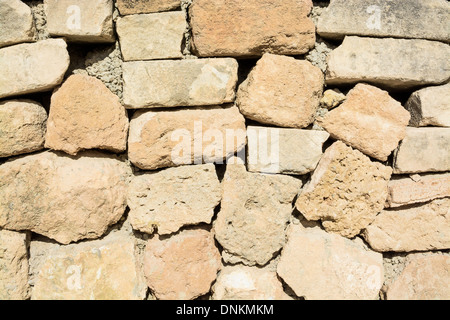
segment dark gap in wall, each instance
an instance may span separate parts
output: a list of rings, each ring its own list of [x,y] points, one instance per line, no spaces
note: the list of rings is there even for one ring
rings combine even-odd
[[[248,75],[253,68],[256,64],[259,59],[259,58],[255,59],[242,59],[238,60],[239,67],[238,70],[238,80],[236,88],[237,90],[241,83],[247,79]]]

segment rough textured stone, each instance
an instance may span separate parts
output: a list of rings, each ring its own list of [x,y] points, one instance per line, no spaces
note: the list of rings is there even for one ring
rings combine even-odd
[[[49,39],[30,44],[22,44],[0,49],[0,68],[2,75],[0,78],[0,98],[16,95],[45,91],[49,90],[60,84],[69,65],[69,55],[67,51],[67,46],[64,40],[60,39]]]
[[[388,157],[406,135],[406,127],[410,119],[409,112],[404,109],[400,103],[390,97],[387,92],[366,84],[357,84],[348,94],[345,102],[339,107],[329,112],[323,119],[319,119],[318,123],[336,139],[340,140],[368,155],[382,161],[386,161]]]
[[[178,231],[182,226],[203,223],[210,223],[213,216],[215,207],[221,202],[221,187],[213,164],[204,164],[206,165],[186,166],[171,168],[155,173],[147,173],[133,178],[128,190],[128,205],[131,210],[129,214],[133,228],[145,233],[153,233],[156,229],[158,234],[168,234]]]
[[[27,236],[25,233],[21,233],[0,229],[0,300],[24,300],[29,298],[28,269],[28,251]]]
[[[450,256],[446,255],[418,256],[414,255],[410,259],[409,257],[406,267],[397,279],[387,288],[386,295],[387,300],[450,300]]]
[[[119,38],[124,61],[163,59],[182,58],[182,46],[184,34],[186,27],[186,20],[184,12],[178,11],[176,12],[169,12],[138,15],[132,15],[121,18],[117,21],[117,31]]]
[[[161,240],[157,236],[148,241],[145,251],[144,260],[144,270],[148,285],[158,299],[171,300],[187,300],[196,298],[209,292],[212,283],[216,278],[221,265],[219,250],[215,247],[213,235],[210,232],[200,229],[194,230],[185,230],[167,239]]]
[[[450,173],[444,173],[442,174],[436,174],[416,175],[409,177],[391,180],[388,185],[388,196],[386,204],[386,207],[397,207],[417,203],[426,202],[437,198],[450,197]]]
[[[233,102],[235,98],[235,89],[237,81],[237,72],[238,66],[237,61],[231,58],[214,59],[170,60],[165,61],[127,62],[123,64],[124,90],[124,102],[127,108],[140,108],[213,105]]]
[[[185,164],[218,163],[223,163],[223,160],[243,150],[246,144],[246,133],[245,120],[236,107],[220,108],[203,110],[199,109],[155,112],[149,111],[139,111],[135,113],[130,123],[130,133],[128,143],[128,155],[131,162],[140,168],[149,170]]]
[[[335,85],[352,84],[360,82],[366,82],[397,90],[405,90],[420,86],[445,83],[450,77],[450,45],[434,41],[420,40],[395,39],[389,38],[381,39],[347,36],[341,46],[336,49],[329,55],[326,81],[327,85]]]
[[[108,156],[95,152],[84,153],[80,157],[74,158],[65,157],[61,154],[49,152],[45,152],[15,159],[0,165],[0,227],[12,230],[29,230],[43,235],[65,244],[83,239],[97,238],[105,232],[108,226],[117,222],[124,213],[126,205],[126,190],[130,169],[126,164]]]
[[[216,238],[223,248],[222,255],[225,261],[233,263],[242,262],[247,265],[265,265],[281,249],[285,242],[285,230],[293,209],[292,202],[301,186],[301,180],[289,176],[277,175],[265,175],[246,172],[245,166],[241,164],[228,164],[224,178],[222,182],[223,190],[221,209],[214,223],[215,234]]]
[[[317,31],[320,36],[328,38],[341,39],[346,35],[354,35],[378,37],[413,38],[434,40],[450,42],[450,5],[447,1],[441,0],[407,0],[397,1],[375,0],[369,2],[365,0],[333,0],[326,10],[322,12],[317,25]]]
[[[420,127],[425,126],[435,126],[450,127],[450,83],[440,86],[424,88],[413,93],[407,102],[405,107],[411,114],[410,126]]]
[[[179,0],[116,0],[116,5],[122,15],[126,15],[142,13],[149,13],[165,11],[173,10],[179,8],[181,1]]]
[[[44,0],[44,4],[47,21],[48,32],[53,36],[64,36],[68,41],[85,42],[115,42],[115,37],[113,23],[113,0],[78,0],[75,2],[71,0]]]
[[[31,42],[35,40],[36,36],[36,31],[32,14],[30,7],[19,0],[0,0],[0,47],[2,47],[24,42]]]
[[[363,232],[364,237],[373,249],[380,252],[393,251],[400,252],[421,251],[447,249],[450,248],[450,198],[436,199],[431,202],[418,206],[386,210],[382,211],[368,227]]]
[[[47,115],[46,111],[40,104],[30,100],[9,100],[0,102],[0,157],[7,157],[37,151],[43,149],[46,129]]]
[[[322,224],[327,231],[336,232],[343,236],[352,238],[373,221],[375,217],[384,207],[387,195],[387,185],[392,173],[392,169],[377,162],[373,162],[362,153],[347,146],[339,140],[326,150],[312,176],[311,181],[307,183],[298,196],[295,207],[309,220],[322,220]]]
[[[247,162],[249,171],[253,172],[274,173],[282,173],[298,175],[302,175],[313,171],[316,167],[322,155],[322,150],[324,142],[329,138],[329,134],[323,131],[292,129],[268,128],[265,127],[247,126],[248,147]]]
[[[32,241],[30,246],[31,268],[34,275],[34,286],[31,299],[36,300],[141,300],[145,298],[146,292],[146,287],[142,272],[137,267],[137,258],[135,254],[135,241],[132,236],[121,231],[114,232],[102,239],[64,246],[42,241]]]
[[[315,26],[311,19],[307,17],[312,7],[312,0],[249,0],[245,1],[235,0],[195,0],[189,9],[190,21],[195,52],[200,56],[259,56],[266,52],[278,54],[294,55],[303,54],[313,47],[315,42]]]
[[[294,291],[297,296],[312,300],[362,300],[377,299],[379,291],[383,283],[383,262],[382,255],[368,249],[358,237],[353,241],[334,234],[327,233],[319,228],[305,228],[300,225],[291,225],[288,232],[288,241],[281,254],[281,258],[277,267],[277,273]]]
[[[213,287],[213,292],[212,299],[215,300],[292,300],[283,290],[282,285],[275,272],[264,268],[250,267],[237,265],[235,266],[225,266],[221,271]]]
[[[320,105],[325,108],[329,110],[330,110],[336,107],[346,100],[346,96],[343,94],[338,90],[330,90],[330,89],[325,91],[323,96],[321,100],[320,101]]]
[[[314,119],[314,115],[319,105],[319,101],[322,94],[324,80],[322,72],[307,61],[297,60],[291,57],[282,56],[270,54],[265,54],[257,63],[255,68],[251,71],[248,77],[239,87],[236,102],[244,116],[248,118],[260,122],[285,127],[303,128],[311,124]]]
[[[395,153],[394,160],[394,173],[407,173],[430,172],[450,171],[450,128],[412,128],[408,127],[406,131],[406,136],[399,146]]]
[[[93,77],[77,74],[69,77],[52,95],[47,130],[45,146],[55,150],[60,150],[73,155],[84,149],[104,149],[119,152],[125,151],[129,124],[126,110],[121,104],[118,97],[112,93],[101,81]]]

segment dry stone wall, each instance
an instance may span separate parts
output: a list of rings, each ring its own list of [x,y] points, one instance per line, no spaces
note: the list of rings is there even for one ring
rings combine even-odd
[[[328,0],[228,0],[0,0],[0,300],[55,299],[283,299],[450,299],[450,3],[445,0]]]

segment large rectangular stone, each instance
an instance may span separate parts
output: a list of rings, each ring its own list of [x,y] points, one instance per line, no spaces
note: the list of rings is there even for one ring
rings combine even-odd
[[[331,52],[328,58],[328,67],[326,75],[326,84],[331,85],[337,85],[354,84],[360,82],[370,83],[391,89],[403,90],[421,86],[444,83],[450,79],[450,46],[437,41],[396,39],[388,38],[383,39],[348,36],[338,48]]]
[[[2,47],[24,42],[32,42],[36,36],[36,31],[32,14],[30,7],[21,1],[19,0],[0,0],[0,47]]]
[[[181,4],[181,0],[116,0],[116,6],[119,10],[121,15],[129,15],[143,13],[149,13],[165,11],[173,10],[179,8]]]
[[[319,35],[326,38],[341,39],[346,35],[353,35],[382,37],[411,38],[435,40],[449,42],[450,40],[450,2],[443,0],[403,0],[399,1],[377,0],[334,0],[320,16],[317,27],[317,31]]]
[[[156,61],[147,61],[125,62],[123,66],[124,92],[124,103],[126,107],[131,109],[144,108],[195,106],[217,105],[234,101],[237,78],[238,64],[236,60],[231,58],[213,59],[172,60]]]
[[[394,173],[408,173],[450,171],[450,128],[416,128],[408,127],[406,131],[406,136],[397,149],[394,156]]]

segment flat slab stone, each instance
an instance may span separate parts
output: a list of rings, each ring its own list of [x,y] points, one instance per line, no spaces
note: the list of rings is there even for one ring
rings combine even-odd
[[[34,21],[30,7],[20,0],[0,0],[0,48],[3,47],[25,42],[33,42],[36,38],[36,29],[34,23]]]
[[[149,13],[165,11],[173,10],[179,8],[181,4],[181,0],[116,0],[115,2],[116,6],[119,10],[121,15],[129,15],[143,13]]]

